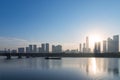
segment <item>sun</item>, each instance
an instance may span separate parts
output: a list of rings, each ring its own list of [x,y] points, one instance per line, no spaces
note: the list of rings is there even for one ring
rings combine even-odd
[[[94,44],[96,42],[100,42],[102,40],[100,35],[96,34],[93,34],[89,36],[90,42],[92,44]]]

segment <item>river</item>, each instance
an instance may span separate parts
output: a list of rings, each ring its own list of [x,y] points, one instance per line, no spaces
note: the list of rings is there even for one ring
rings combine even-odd
[[[49,60],[42,58],[38,57],[36,58],[21,58],[23,59],[12,58],[11,60],[7,60],[4,58],[0,58],[0,80],[119,80],[120,78],[120,59],[118,58],[62,58],[61,60],[57,60],[47,59]]]

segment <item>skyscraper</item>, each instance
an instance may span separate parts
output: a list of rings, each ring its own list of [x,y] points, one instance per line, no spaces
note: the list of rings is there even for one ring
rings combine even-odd
[[[115,53],[119,52],[119,35],[114,35],[113,38],[114,39],[108,38],[108,47],[107,45],[108,49],[108,52],[111,53]]]
[[[84,46],[84,53],[90,53],[89,43],[89,39],[90,38],[86,37],[86,46]]]
[[[56,51],[59,53],[63,52],[62,51],[62,46],[61,45],[57,45],[56,47]]]
[[[114,50],[113,48],[114,52],[118,53],[116,52],[119,52],[119,35],[114,35],[113,38],[113,46]]]
[[[44,52],[49,53],[49,43],[46,43],[46,51]]]
[[[32,53],[33,52],[32,47],[32,45],[29,45],[29,52]]]
[[[113,40],[110,38],[108,38],[107,41],[108,41],[108,45],[107,48],[109,53],[113,52]]]
[[[82,46],[80,43],[79,47],[79,51],[81,54],[81,50]]]
[[[87,36],[86,38],[86,47],[87,51],[89,47],[89,40]]]
[[[83,53],[87,52],[86,51],[85,43],[83,43]]]
[[[98,44],[98,53],[101,53],[101,46],[100,42],[96,43]]]
[[[94,53],[97,53],[97,42],[95,42],[94,51]]]
[[[40,52],[45,53],[45,44],[42,43],[41,45],[41,49],[42,51]]]
[[[94,48],[94,53],[101,53],[101,46],[100,42],[96,42]]]
[[[26,47],[26,53],[29,53],[30,52],[29,47]]]
[[[105,39],[103,42],[103,53],[106,53],[107,51],[107,45]]]
[[[33,53],[37,53],[37,45],[33,45]]]
[[[56,52],[55,45],[52,45],[52,53],[55,53]]]

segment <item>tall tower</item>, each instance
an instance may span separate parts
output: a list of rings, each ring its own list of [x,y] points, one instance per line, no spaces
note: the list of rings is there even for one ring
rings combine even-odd
[[[119,53],[119,35],[114,35],[113,38],[113,49],[114,47],[113,51],[117,53],[118,51]]]
[[[86,38],[86,49],[90,48],[89,47],[89,40],[87,36]]]
[[[98,53],[101,53],[101,45],[99,41],[98,44]]]
[[[85,43],[83,43],[83,53],[86,53],[86,50]]]
[[[55,45],[52,45],[52,53],[55,53],[56,52],[55,47]]]
[[[36,53],[37,53],[37,45],[33,45],[33,52]]]
[[[40,52],[45,53],[45,44],[41,44],[41,49],[42,51]]]
[[[113,40],[110,38],[109,37],[107,41],[108,41],[107,47],[108,51],[108,53],[109,53],[113,52],[113,48],[114,50],[113,45]]]
[[[26,53],[29,53],[30,51],[29,47],[26,47]]]
[[[87,36],[86,38],[86,53],[90,53],[89,42],[89,38]]]
[[[29,52],[32,53],[33,52],[32,47],[32,45],[29,45]]]
[[[95,42],[94,49],[94,53],[97,53],[97,42]]]
[[[49,43],[46,43],[46,53],[49,53]]]

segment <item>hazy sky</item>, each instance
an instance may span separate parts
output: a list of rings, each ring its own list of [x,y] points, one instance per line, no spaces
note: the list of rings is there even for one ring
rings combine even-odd
[[[48,42],[52,44],[56,43],[57,44],[62,44],[67,47],[67,46],[71,44],[71,47],[75,48],[72,44],[77,45],[79,43],[83,43],[85,41],[85,37],[91,35],[96,34],[100,35],[102,39],[107,39],[107,37],[111,37],[115,34],[120,34],[120,0],[0,0],[0,48],[7,47],[9,48],[13,46],[19,46],[23,45],[25,46],[30,43],[37,43]]]

